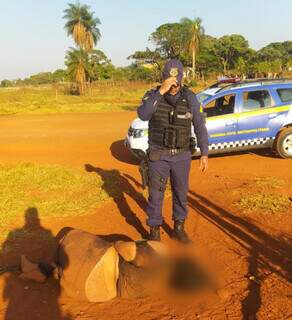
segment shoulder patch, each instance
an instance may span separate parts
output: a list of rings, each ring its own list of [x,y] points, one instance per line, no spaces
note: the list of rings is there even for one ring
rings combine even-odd
[[[145,101],[148,99],[153,90],[150,90],[146,92],[143,97],[142,100]]]

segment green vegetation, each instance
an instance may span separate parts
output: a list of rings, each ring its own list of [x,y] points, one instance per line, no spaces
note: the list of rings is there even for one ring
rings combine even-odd
[[[268,214],[268,213],[273,214],[287,212],[287,210],[292,209],[292,202],[288,195],[283,192],[282,188],[286,186],[289,182],[283,180],[272,177],[265,178],[255,178],[249,182],[245,183],[239,188],[234,192],[239,194],[240,196],[239,200],[235,202],[235,206],[242,210],[246,212],[259,211]]]
[[[105,111],[135,111],[146,91],[156,85],[139,81],[101,82],[101,81],[91,86],[88,94],[83,96],[77,95],[72,95],[68,94],[72,89],[70,84],[56,84],[47,86],[31,87],[26,86],[24,87],[0,88],[0,114],[43,114],[66,113],[81,113]],[[199,81],[196,87],[196,91],[200,90],[205,86],[205,82]]]
[[[197,54],[199,50],[200,45],[203,33],[204,33],[204,29],[202,26],[202,21],[199,17],[193,20],[186,18],[185,18],[181,20],[181,24],[187,29],[187,34],[186,41],[189,51],[190,54],[192,58],[192,80],[194,80],[196,76],[196,66]]]
[[[291,202],[287,196],[277,194],[260,192],[261,193],[251,193],[243,194],[241,198],[237,204],[237,206],[245,211],[255,211],[259,210],[265,213],[271,213],[273,214],[278,213],[282,213],[288,210],[291,206]]]
[[[0,89],[0,114],[26,114],[57,113],[80,112],[115,111],[135,110],[140,102],[141,98],[151,85],[146,85],[142,83],[125,83],[122,85],[93,87],[90,95],[82,96],[68,95],[66,90],[63,86],[34,88],[29,87]]]
[[[268,77],[291,76],[292,70],[292,41],[278,42],[271,43],[257,51],[249,47],[248,40],[239,34],[230,34],[217,38],[205,34],[203,23],[201,19],[197,17],[193,19],[183,18],[178,22],[161,24],[150,34],[149,39],[153,48],[137,51],[127,58],[132,62],[128,67],[115,67],[102,50],[94,48],[101,37],[99,28],[100,20],[95,17],[89,6],[77,4],[68,4],[68,8],[64,10],[65,28],[69,36],[73,38],[76,47],[68,50],[65,58],[66,70],[59,69],[54,72],[44,72],[33,75],[25,79],[8,80],[4,78],[0,83],[0,87],[6,87],[63,83],[70,81],[77,84],[67,93],[80,94],[90,91],[91,84],[102,80],[119,81],[139,81],[156,82],[160,81],[161,71],[166,60],[172,58],[178,58],[183,62],[187,81],[191,83],[199,79],[214,79],[218,76],[226,75],[252,78],[257,77]]]
[[[287,182],[287,181],[273,177],[258,177],[253,180],[255,186],[265,190],[267,191],[273,189],[278,189],[285,186]]]
[[[109,200],[110,196],[103,189],[103,182],[99,175],[87,173],[87,172],[55,165],[46,165],[19,164],[15,165],[0,165],[0,185],[1,189],[0,200],[0,236],[3,236],[7,231],[8,226],[18,221],[21,221],[25,210],[30,207],[36,207],[40,214],[40,218],[55,217],[64,217],[84,214],[98,207],[102,203]],[[112,181],[112,190],[115,191],[115,181]]]
[[[72,37],[77,48],[70,48],[67,53],[65,63],[68,69],[68,75],[71,80],[77,83],[78,91],[79,95],[84,95],[87,86],[87,82],[90,78],[90,56],[94,47],[101,36],[100,31],[97,26],[100,24],[100,20],[94,17],[94,12],[90,12],[90,7],[86,5],[82,5],[78,2],[75,4],[69,3],[68,8],[64,10],[65,15],[62,17],[66,20],[65,29],[67,30],[68,36]]]
[[[171,58],[178,58],[184,63],[187,73],[189,80],[195,69],[197,78],[205,78],[209,76],[220,75],[236,75],[244,77],[272,77],[291,70],[292,60],[292,41],[272,43],[261,49],[256,51],[249,47],[248,41],[241,35],[237,34],[225,35],[219,38],[215,38],[205,34],[201,19],[197,18],[193,19],[184,18],[179,22],[171,23],[167,23],[160,26],[150,35],[150,40],[154,46],[153,51],[148,48],[144,51],[138,51],[132,54],[129,58],[133,60],[135,64],[140,65],[150,64],[156,69],[160,70],[165,60]]]

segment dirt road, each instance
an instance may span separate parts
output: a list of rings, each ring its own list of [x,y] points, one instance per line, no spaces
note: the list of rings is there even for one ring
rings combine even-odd
[[[232,205],[235,198],[234,190],[257,177],[270,177],[287,181],[289,186],[292,181],[292,161],[280,159],[265,152],[257,153],[250,152],[238,154],[216,156],[210,157],[210,168],[207,174],[201,174],[198,170],[198,160],[193,160],[192,166],[189,199],[190,212],[187,228],[194,242],[194,255],[211,266],[220,286],[215,296],[207,300],[203,294],[183,304],[170,303],[161,297],[142,299],[131,301],[118,299],[108,303],[97,305],[78,304],[63,296],[53,281],[44,285],[24,284],[13,275],[6,274],[0,277],[0,286],[3,290],[3,296],[0,302],[0,320],[41,319],[45,320],[64,319],[260,319],[284,320],[292,318],[292,290],[291,286],[292,258],[292,211],[274,215],[256,212],[251,215],[245,214]],[[87,216],[70,218],[61,221],[57,219],[42,221],[43,227],[55,234],[63,226],[77,227],[98,234],[124,234],[136,240],[146,235],[145,214],[144,210],[146,202],[140,186],[136,160],[132,158],[123,146],[123,139],[131,121],[136,115],[131,112],[115,113],[79,114],[37,116],[6,116],[0,118],[0,163],[29,162],[59,164],[84,168],[85,163],[102,169],[104,179],[114,171],[117,182],[120,186],[120,195],[113,197],[113,201]],[[169,237],[171,223],[171,200],[167,199],[164,206],[166,224],[162,240],[171,246],[173,242]],[[285,192],[292,197],[292,191],[288,186]],[[41,251],[40,247],[34,244],[32,250]],[[249,185],[252,190],[257,191],[257,186]]]

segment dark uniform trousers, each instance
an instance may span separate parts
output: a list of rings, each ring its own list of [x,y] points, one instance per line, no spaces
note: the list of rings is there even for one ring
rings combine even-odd
[[[181,221],[186,219],[188,211],[187,208],[187,195],[189,188],[189,175],[191,163],[191,157],[180,160],[172,161],[163,160],[153,161],[149,161],[149,195],[147,209],[148,218],[147,223],[150,226],[154,226],[161,225],[163,221],[162,213],[163,201],[168,178],[170,178],[170,182],[172,191],[173,213],[173,220],[177,221],[177,220]]]

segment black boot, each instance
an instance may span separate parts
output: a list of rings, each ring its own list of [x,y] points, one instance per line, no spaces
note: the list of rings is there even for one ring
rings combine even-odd
[[[180,242],[186,244],[191,243],[191,241],[186,232],[184,228],[184,225],[185,221],[175,221],[174,224],[174,228],[173,237],[177,239]]]
[[[150,230],[149,240],[157,241],[161,241],[160,230],[160,226],[152,226],[151,225]]]

